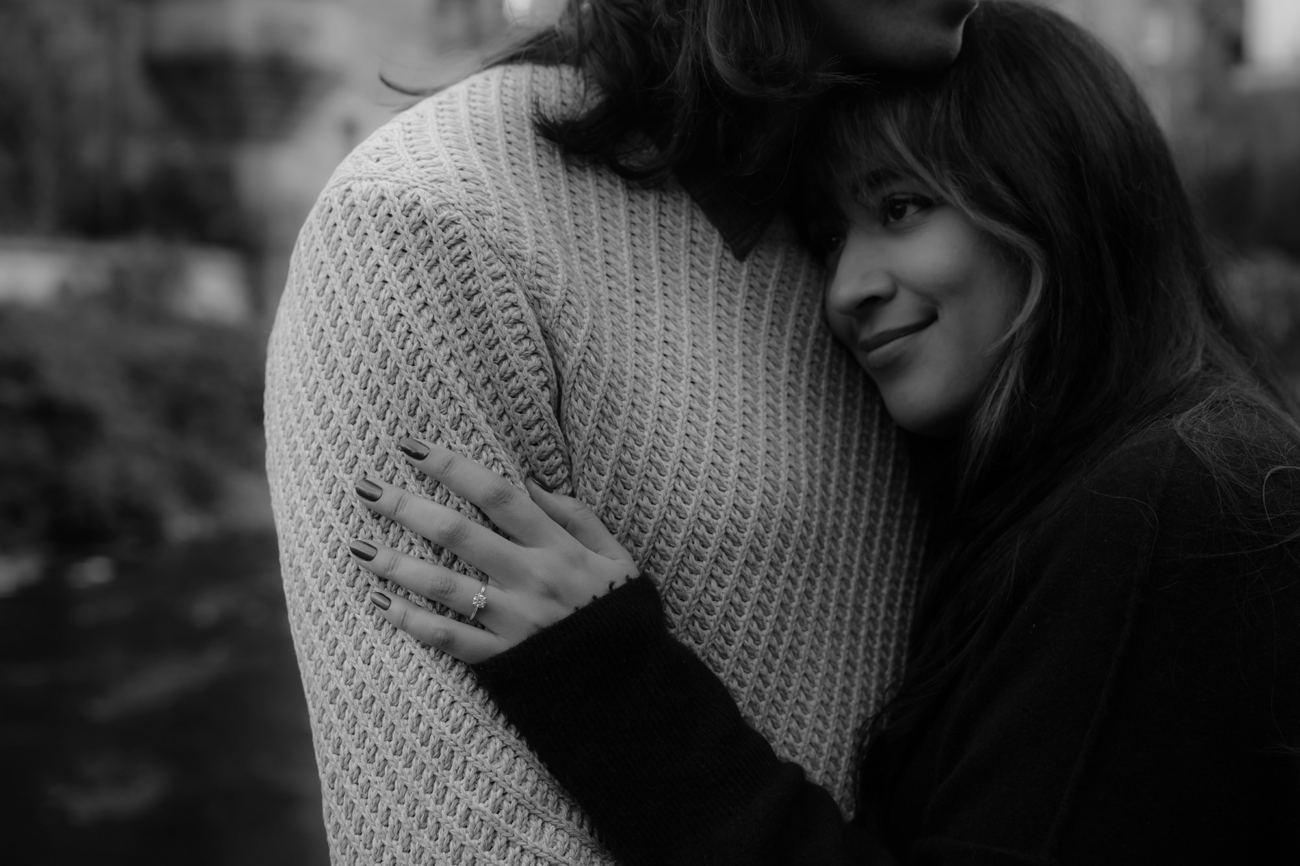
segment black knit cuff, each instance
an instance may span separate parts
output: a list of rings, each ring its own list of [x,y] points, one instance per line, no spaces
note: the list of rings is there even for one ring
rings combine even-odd
[[[670,635],[658,593],[649,579],[639,577],[475,669],[481,684],[559,782],[587,812],[613,855],[631,866],[718,862],[837,862],[844,843],[840,812],[828,794],[807,782],[798,766],[779,762],[768,743],[745,722],[725,686],[696,655]],[[808,854],[785,858],[778,848]]]
[[[479,681],[510,717],[516,694],[522,698],[529,694],[551,695],[547,703],[555,701],[555,689],[567,693],[606,681],[607,677],[620,674],[635,657],[644,655],[647,648],[668,636],[661,600],[652,580],[639,576],[495,657],[472,667]]]

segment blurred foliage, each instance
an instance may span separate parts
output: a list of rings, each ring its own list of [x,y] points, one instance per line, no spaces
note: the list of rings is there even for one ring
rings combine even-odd
[[[1253,89],[1221,83],[1217,89],[1207,92],[1197,111],[1184,116],[1170,136],[1190,193],[1223,259],[1221,269],[1229,296],[1245,320],[1277,358],[1282,373],[1300,389],[1300,194],[1300,88],[1294,84]]]
[[[1300,87],[1292,86],[1251,91],[1234,91],[1230,97],[1214,101],[1198,115],[1186,118],[1171,137],[1190,189],[1214,234],[1241,249],[1272,248],[1300,260]]]
[[[239,202],[229,148],[187,133],[168,118],[144,73],[148,51],[141,24],[150,4],[137,0],[0,0],[0,232],[103,237],[142,233],[222,244],[242,244],[247,240],[246,217]],[[203,100],[203,93],[190,93],[190,99]]]
[[[1281,370],[1296,386],[1296,392],[1300,397],[1300,263],[1274,252],[1258,251],[1251,255],[1234,259],[1223,268],[1224,283],[1230,298],[1241,315],[1277,359]]]
[[[160,540],[176,516],[210,511],[223,489],[223,479],[234,470],[260,470],[262,458],[261,405],[264,352],[262,337],[248,331],[176,318],[130,301],[132,293],[109,293],[106,297],[81,300],[51,308],[0,307],[0,443],[0,549],[54,551],[66,556],[121,552]]]

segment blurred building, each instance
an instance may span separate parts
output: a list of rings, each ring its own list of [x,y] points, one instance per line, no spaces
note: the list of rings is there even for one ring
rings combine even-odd
[[[1041,0],[1092,30],[1115,49],[1143,88],[1158,118],[1168,127],[1176,126],[1231,82],[1233,71],[1246,63],[1245,12],[1251,0]]]
[[[1262,78],[1285,85],[1294,85],[1300,77],[1300,4],[1292,0],[1250,0],[1245,5],[1244,26],[1251,77]]]
[[[152,0],[148,25],[151,59],[160,69],[155,83],[180,92],[169,101],[178,115],[193,116],[203,137],[218,137],[224,123],[232,123],[232,163],[237,194],[256,226],[256,269],[260,309],[269,314],[284,282],[289,254],[305,215],[336,166],[361,140],[416,99],[385,83],[417,91],[448,82],[473,69],[484,48],[505,37],[509,26],[535,27],[557,13],[564,0]]]
[[[1136,78],[1170,138],[1209,223],[1219,236],[1239,249],[1270,248],[1300,259],[1300,0],[1040,0],[1083,24],[1112,46]]]
[[[333,170],[356,144],[411,100],[383,84],[380,74],[415,87],[432,80],[466,50],[502,29],[502,4],[469,0],[172,0],[153,4],[148,24],[153,78],[178,117],[185,117],[198,136],[213,139],[227,135],[236,193],[256,231],[256,266],[262,310],[269,312],[283,282],[288,255],[305,214]]]
[[[1145,89],[1159,117],[1171,125],[1215,99],[1230,98],[1239,91],[1266,88],[1292,89],[1300,85],[1300,3],[1295,0],[1040,0],[1096,32],[1116,50]]]
[[[227,292],[245,292],[253,317],[265,317],[274,306],[298,227],[332,170],[357,143],[412,100],[381,81],[381,77],[416,88],[443,81],[472,65],[475,49],[504,30],[508,16],[527,22],[548,0],[407,0],[35,0],[0,5],[0,116],[0,270],[0,294],[30,300],[57,296],[65,287],[39,278],[68,270],[50,263],[62,247],[48,238],[79,239],[74,257],[80,262],[121,261],[131,238],[148,247],[161,239],[178,248],[195,247],[195,265],[184,272],[211,274],[212,247],[234,250],[246,263],[244,270],[226,268]],[[101,241],[114,247],[102,257],[87,251]],[[210,296],[214,280],[199,280]]]
[[[472,67],[479,51],[512,24],[534,26],[553,18],[564,0],[30,0],[0,4],[0,194],[0,268],[31,297],[57,294],[58,286],[35,286],[36,275],[60,270],[26,265],[23,280],[12,261],[22,237],[101,239],[115,246],[103,257],[78,246],[78,261],[121,261],[124,238],[196,247],[196,260],[212,261],[211,248],[235,251],[245,267],[220,269],[230,292],[245,293],[249,318],[264,320],[274,308],[298,227],[332,171],[353,146],[411,101],[380,78],[416,89],[452,79]],[[1250,197],[1250,232],[1262,231],[1265,241],[1300,256],[1300,215],[1291,216],[1283,199],[1295,198],[1300,168],[1300,0],[1041,0],[1084,24],[1114,46],[1140,83],[1187,164],[1223,191],[1241,187],[1229,208]],[[43,242],[35,257],[54,255],[55,246]],[[184,272],[217,273],[202,263]]]

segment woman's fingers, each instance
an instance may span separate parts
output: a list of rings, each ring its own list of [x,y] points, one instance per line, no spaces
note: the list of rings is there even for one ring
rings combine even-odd
[[[393,625],[429,646],[470,664],[476,664],[496,655],[508,647],[504,640],[491,632],[429,612],[398,596],[374,590],[370,595],[370,602]]]
[[[508,580],[521,574],[526,564],[522,560],[522,549],[491,530],[468,519],[454,510],[390,484],[366,477],[356,484],[356,491],[369,508],[392,519],[438,545],[451,551],[461,559],[496,579]]]
[[[503,477],[480,464],[438,445],[408,437],[399,441],[398,447],[420,471],[481,509],[497,527],[526,546],[542,545],[555,538],[555,527],[524,491]]]
[[[634,559],[609,531],[590,507],[578,500],[568,496],[547,491],[531,478],[526,478],[525,484],[532,499],[551,519],[589,550],[635,570]]]
[[[349,546],[354,558],[362,568],[377,576],[391,581],[408,590],[466,616],[472,615],[476,609],[473,600],[481,585],[478,581],[449,569],[402,554],[397,551],[356,539]]]

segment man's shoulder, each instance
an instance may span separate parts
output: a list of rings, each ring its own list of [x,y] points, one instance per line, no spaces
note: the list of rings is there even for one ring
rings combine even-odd
[[[360,184],[392,184],[411,191],[423,189],[442,197],[453,197],[500,178],[502,172],[535,172],[541,164],[550,169],[563,161],[556,147],[539,136],[534,122],[539,115],[561,116],[580,105],[585,89],[579,72],[569,67],[530,65],[505,65],[479,71],[409,106],[359,144],[335,171],[325,191]]]

